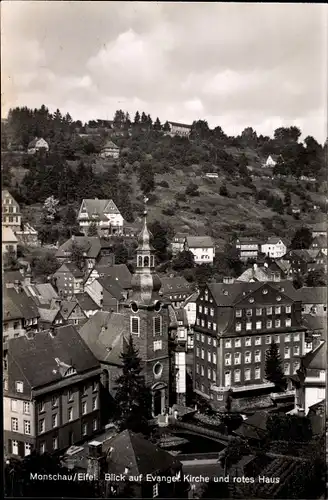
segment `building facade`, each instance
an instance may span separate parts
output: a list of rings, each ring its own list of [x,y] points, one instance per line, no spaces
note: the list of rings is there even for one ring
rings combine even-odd
[[[248,259],[257,260],[260,250],[261,246],[261,242],[259,240],[252,238],[243,237],[237,239],[235,245],[236,249],[238,250],[240,255],[240,259],[243,261],[247,261]]]
[[[46,141],[42,138],[36,138],[28,144],[28,154],[35,154],[38,152],[43,151],[48,152],[49,150],[49,145],[47,141]]]
[[[183,124],[175,122],[168,122],[170,129],[170,135],[175,136],[185,137],[189,137],[191,130],[192,126],[187,124]]]
[[[82,201],[78,216],[78,221],[81,231],[87,236],[89,228],[93,222],[98,227],[100,232],[105,236],[114,235],[119,235],[123,234],[124,220],[113,200],[85,199]]]
[[[102,158],[110,158],[117,159],[119,158],[120,150],[118,146],[111,141],[109,139],[103,147],[101,151],[99,156]]]
[[[263,253],[267,256],[273,259],[277,259],[282,257],[286,254],[287,248],[286,244],[283,241],[283,240],[277,237],[272,237],[268,238],[267,242],[261,245],[261,252]]]
[[[4,433],[5,455],[9,457],[23,458],[28,455],[35,449],[41,453],[48,452],[57,452],[91,437],[99,432],[100,417],[99,396],[100,365],[79,336],[76,330],[70,326],[64,326],[53,331],[40,332],[34,336],[11,339],[4,367]]]
[[[19,205],[9,192],[8,190],[2,190],[2,228],[6,227],[11,228],[14,232],[21,229],[21,214]]]
[[[189,251],[193,254],[195,263],[198,264],[213,264],[214,259],[215,255],[215,248],[214,243],[211,237],[207,236],[188,236],[185,241],[185,250]]]
[[[194,370],[195,392],[213,402],[214,407],[222,405],[228,391],[232,390],[237,395],[249,391],[274,386],[265,380],[265,355],[273,341],[278,344],[283,365],[285,376],[295,373],[299,368],[304,342],[305,328],[301,326],[301,304],[297,299],[294,289],[290,281],[276,283],[235,283],[230,285],[221,283],[208,285],[202,290],[197,301],[197,313],[195,329],[195,357]]]

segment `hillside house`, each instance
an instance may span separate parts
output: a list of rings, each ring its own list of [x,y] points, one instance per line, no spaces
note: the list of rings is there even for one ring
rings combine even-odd
[[[268,156],[264,164],[263,165],[264,168],[271,168],[275,167],[277,163],[280,156],[281,155],[275,155],[273,154]]]
[[[288,251],[284,259],[290,261],[291,267],[292,275],[303,274],[303,275],[314,268],[316,265],[315,257],[310,250],[304,249],[297,249]]]
[[[132,275],[128,268],[125,264],[112,264],[106,263],[102,264],[103,258],[99,263],[97,263],[95,267],[91,272],[86,283],[86,286],[91,285],[95,279],[109,277],[113,279],[120,287],[128,293],[131,288],[131,281]]]
[[[37,137],[31,141],[28,145],[28,151],[27,149],[28,154],[35,154],[42,151],[47,152],[49,151],[49,145],[47,141],[46,141],[42,138],[37,138]]]
[[[28,338],[24,336],[10,340],[4,373],[3,403],[4,407],[4,438],[5,458],[23,458],[35,450],[41,454],[58,452],[84,440],[90,439],[100,431],[100,365],[74,328],[69,325],[54,330],[44,331]]]
[[[71,297],[75,294],[84,292],[84,283],[85,273],[77,267],[74,262],[66,262],[54,273],[53,278],[60,297]]]
[[[25,292],[22,286],[18,285],[5,284],[3,291],[3,340],[5,344],[9,339],[24,335],[29,332],[37,332],[39,328],[38,319],[39,321],[39,313],[37,307],[33,301]]]
[[[242,282],[267,282],[272,281],[279,282],[281,279],[280,273],[278,271],[274,272],[268,269],[268,267],[266,266],[261,267],[256,264],[246,270],[235,280],[230,277],[222,279],[224,283]]]
[[[14,232],[21,230],[21,217],[20,206],[9,192],[8,190],[2,190],[2,228],[6,227],[10,227]]]
[[[193,253],[194,257],[195,264],[213,264],[214,259],[215,255],[215,248],[213,240],[210,236],[187,236],[186,241],[185,239],[184,249]]]
[[[118,146],[114,144],[111,140],[108,140],[102,148],[100,154],[98,155],[102,158],[109,158],[118,159],[120,154],[120,150]]]
[[[321,250],[327,257],[327,235],[319,235],[321,236],[316,236],[313,240],[310,246],[310,250]]]
[[[327,287],[303,287],[295,291],[302,303],[302,314],[307,315],[307,314],[316,315],[322,317],[327,315]]]
[[[121,287],[117,279],[110,276],[104,276],[93,280],[92,283],[85,286],[85,290],[92,299],[97,305],[101,309],[105,311],[114,311],[119,312],[121,304],[128,296],[128,292]]]
[[[102,254],[102,248],[101,239],[96,236],[92,237],[86,236],[73,236],[60,246],[56,253],[56,258],[61,262],[70,262],[72,254],[72,249],[75,245],[81,248],[85,262],[85,268],[91,271],[94,267],[97,261],[101,258]]]
[[[60,307],[60,315],[62,316],[64,324],[73,325],[77,328],[81,327],[86,323],[88,319],[86,315],[82,309],[79,303],[74,297],[71,301],[63,300],[62,299]]]
[[[284,256],[285,255],[287,250],[287,246],[281,238],[274,236],[268,238],[268,239],[265,243],[261,245],[261,252],[267,256],[273,259],[278,259]]]
[[[318,236],[323,236],[327,237],[327,224],[325,223],[321,223],[317,224],[312,227],[312,237],[315,238]]]
[[[93,300],[88,293],[84,292],[84,293],[77,294],[76,293],[74,297],[80,308],[83,314],[88,318],[89,318],[94,315],[94,314],[100,310],[100,308]]]
[[[184,247],[185,241],[188,236],[188,234],[186,233],[176,233],[173,238],[171,245],[172,253],[174,255],[176,255],[184,250]]]
[[[38,307],[50,307],[54,304],[59,300],[58,294],[54,288],[51,283],[24,283],[23,287],[26,293],[34,302]]]
[[[16,230],[15,234],[19,243],[23,245],[35,247],[39,245],[38,236],[38,232],[28,223],[23,224],[23,225],[22,229]]]
[[[4,255],[7,253],[13,253],[16,257],[17,253],[17,250],[18,240],[11,227],[3,227],[2,230],[2,254]]]
[[[168,122],[170,129],[170,135],[173,136],[189,137],[191,130],[192,126],[191,125],[174,122],[169,121],[171,122]]]
[[[240,259],[245,262],[250,259],[257,260],[260,252],[262,241],[256,238],[246,237],[241,237],[236,240],[235,245],[236,249],[239,251]]]
[[[113,200],[83,199],[77,218],[81,231],[86,235],[88,234],[88,230],[91,224],[94,222],[104,236],[117,235],[123,234],[123,230],[124,220],[120,212],[115,204]]]

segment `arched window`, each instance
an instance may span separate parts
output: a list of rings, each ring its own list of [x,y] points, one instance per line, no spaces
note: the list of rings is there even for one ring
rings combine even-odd
[[[144,267],[149,267],[149,258],[150,257],[146,256],[144,258]]]
[[[140,255],[138,258],[138,267],[142,267],[142,258]]]

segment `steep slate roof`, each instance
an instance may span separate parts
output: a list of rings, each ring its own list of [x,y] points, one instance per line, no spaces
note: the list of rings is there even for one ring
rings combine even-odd
[[[18,241],[13,231],[10,227],[2,226],[2,243],[17,243]]]
[[[84,199],[82,203],[83,203],[87,211],[89,217],[92,218],[92,216],[96,214],[100,216],[101,216],[105,213],[120,214],[120,212],[115,204],[113,200],[85,199]]]
[[[236,243],[238,243],[242,245],[244,244],[248,245],[251,244],[255,244],[259,245],[263,244],[263,241],[258,238],[252,237],[239,237],[238,239],[237,237]]]
[[[291,266],[290,262],[286,260],[280,259],[282,260],[276,260],[275,262],[277,265],[282,271],[282,272],[286,273],[290,270]]]
[[[67,320],[70,316],[73,311],[78,304],[76,300],[69,301],[63,300],[61,302],[60,312],[64,319]]]
[[[266,411],[258,411],[244,421],[238,429],[234,431],[234,434],[241,437],[249,439],[253,439],[262,440],[266,434],[267,422],[269,415]]]
[[[317,247],[320,248],[327,248],[327,237],[323,235],[319,235],[314,238],[311,244],[311,249],[315,243]]]
[[[96,236],[95,237],[85,236],[74,236],[61,245],[57,251],[56,257],[67,257],[66,252],[70,253],[73,242],[78,246],[82,247],[83,251],[86,252],[88,258],[97,258],[99,254],[101,249],[100,238]]]
[[[81,337],[89,347],[95,356],[100,362],[117,365],[121,366],[122,362],[120,357],[125,345],[126,324],[124,315],[120,313],[111,313],[102,311],[98,311],[82,326],[79,332]]]
[[[166,295],[172,293],[191,292],[191,287],[187,280],[184,277],[180,276],[176,276],[174,277],[165,277],[161,278],[162,288],[161,286],[161,291]]]
[[[16,291],[15,288],[8,288],[4,287],[3,292],[3,321],[7,321],[17,319],[30,319],[38,317],[39,313],[37,307],[31,298],[26,294],[24,290]]]
[[[304,314],[302,318],[304,326],[308,329],[312,331],[320,331],[320,333],[325,334],[326,334],[327,330],[327,317],[325,316],[320,316],[309,314]]]
[[[95,269],[98,273],[100,278],[103,277],[109,277],[118,283],[118,285],[124,289],[131,289],[131,283],[132,275],[128,268],[125,264],[116,264],[112,266],[104,265],[99,265],[99,264],[95,266]]]
[[[302,302],[302,303],[309,304],[326,304],[327,302],[327,287],[302,287],[296,291],[296,293],[299,298]]]
[[[77,302],[83,311],[96,310],[100,309],[99,308],[98,306],[90,296],[88,293],[84,292],[84,293],[75,294],[74,296]]]
[[[33,148],[36,146],[38,141],[42,139],[42,138],[35,137],[28,145],[28,149]],[[46,140],[45,142],[47,142]]]
[[[18,282],[22,282],[24,279],[24,278],[21,272],[17,270],[15,271],[5,271],[3,274],[3,282],[7,284],[13,284],[18,281]]]
[[[176,233],[173,238],[173,239],[177,239],[184,240],[190,235],[187,233]]]
[[[290,252],[288,252],[288,256],[294,258],[292,257],[296,257],[305,261],[305,262],[309,262],[313,261],[314,258],[312,257],[307,249],[296,249],[294,250],[290,250]]]
[[[265,282],[267,283],[259,282],[235,282],[231,284],[217,283],[212,283],[208,284],[208,288],[212,294],[215,301],[218,306],[231,306],[237,303],[245,297],[250,294],[263,287],[272,288],[281,293],[283,293],[293,300],[297,301],[296,291],[290,281],[285,280],[278,282]]]
[[[46,304],[50,304],[51,301],[58,298],[58,294],[50,283],[46,283],[42,284],[36,284],[24,285],[24,289],[28,296],[30,296],[32,299],[38,306]]]
[[[325,342],[322,342],[316,349],[308,353],[304,357],[303,362],[303,366],[308,370],[327,370],[327,358],[326,347]]]
[[[70,272],[74,277],[75,278],[83,278],[84,276],[84,272],[79,269],[74,262],[69,262],[62,264],[62,266],[53,274],[55,275],[63,273],[67,273]]]
[[[60,310],[59,308],[45,308],[39,307],[38,309],[40,316],[40,320],[43,321],[48,322],[52,324],[55,319],[57,315]]]
[[[123,473],[127,467],[130,475],[135,475],[151,473],[157,471],[164,472],[171,468],[179,468],[181,465],[177,458],[173,456],[169,453],[158,447],[142,436],[134,433],[128,430],[124,430],[109,441],[109,445],[112,449],[107,458],[109,473]]]
[[[81,338],[75,328],[71,325],[67,325],[56,329],[55,336],[51,336],[49,331],[38,332],[32,339],[25,336],[14,338],[9,340],[8,358],[8,369],[10,377],[11,361],[16,364],[24,375],[24,379],[29,383],[32,388],[39,388],[48,384],[60,381],[63,377],[58,368],[57,358],[63,363],[74,367],[78,374],[100,367],[98,362],[90,350]]]
[[[123,289],[120,285],[118,281],[112,278],[113,277],[105,276],[107,277],[97,278],[96,280],[101,286],[113,296],[116,300],[120,300],[122,297]]]
[[[210,248],[214,247],[213,239],[209,236],[188,236],[186,239],[189,248]]]
[[[312,226],[312,232],[327,232],[327,223],[325,222],[321,222],[323,223],[319,223]]]

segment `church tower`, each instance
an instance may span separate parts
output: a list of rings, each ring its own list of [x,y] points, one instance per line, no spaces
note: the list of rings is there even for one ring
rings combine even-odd
[[[127,330],[132,336],[134,344],[138,351],[144,367],[143,372],[147,386],[152,390],[152,409],[154,417],[161,414],[168,405],[170,381],[169,325],[170,321],[167,303],[160,294],[161,282],[155,271],[155,251],[151,244],[152,236],[147,227],[147,211],[145,205],[143,227],[138,239],[138,246],[136,252],[137,266],[131,282],[132,291],[124,305],[124,311],[127,321]]]

